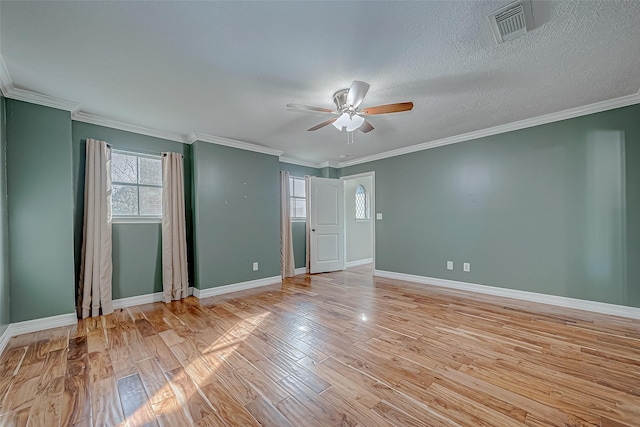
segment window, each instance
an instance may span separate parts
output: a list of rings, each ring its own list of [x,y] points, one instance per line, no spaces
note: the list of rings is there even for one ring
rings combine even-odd
[[[129,218],[133,219],[152,218],[162,218],[162,165],[160,156],[146,155],[113,150],[111,160],[112,198],[112,214],[114,218]]]
[[[303,221],[306,220],[306,199],[305,180],[304,178],[290,177],[290,204],[291,220]]]
[[[369,202],[365,188],[361,184],[356,188],[355,195],[355,220],[369,220]]]

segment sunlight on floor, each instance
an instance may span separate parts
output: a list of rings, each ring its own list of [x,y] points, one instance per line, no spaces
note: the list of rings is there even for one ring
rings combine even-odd
[[[157,401],[164,396],[175,394],[179,406],[171,409],[171,411],[180,411],[181,406],[188,406],[189,401],[196,393],[203,394],[201,387],[208,383],[211,376],[224,364],[226,359],[233,354],[235,350],[255,329],[261,325],[271,312],[266,312],[261,314],[252,316],[238,322],[202,352],[202,356],[197,357],[186,364],[182,363],[184,368],[178,375],[166,381],[164,385],[149,401]],[[156,418],[153,411],[148,411],[146,407],[142,406],[127,420],[134,419],[139,423],[153,422]],[[192,379],[196,387],[188,387]],[[220,408],[212,407],[218,413]],[[208,402],[205,396],[202,396],[206,402]]]

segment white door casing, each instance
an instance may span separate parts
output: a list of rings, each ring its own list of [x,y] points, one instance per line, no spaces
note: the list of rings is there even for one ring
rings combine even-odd
[[[344,236],[344,190],[343,181],[336,179],[310,177],[310,211],[309,215],[310,225],[310,274],[341,270],[345,269]]]

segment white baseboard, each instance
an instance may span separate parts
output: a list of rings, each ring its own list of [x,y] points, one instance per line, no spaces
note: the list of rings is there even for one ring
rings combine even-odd
[[[295,275],[306,274],[306,267],[302,267],[300,268],[296,268],[295,271]]]
[[[147,304],[157,302],[161,302],[163,299],[163,292],[158,292],[156,293],[148,294],[130,297],[117,299],[113,300],[112,304],[114,309],[120,309],[138,305]]]
[[[75,325],[78,321],[77,314],[74,312],[71,313],[36,319],[9,324],[0,338],[0,354],[2,353],[11,337],[27,333],[30,333],[59,327]]]
[[[280,276],[269,277],[255,280],[226,285],[204,289],[200,289],[194,288],[193,295],[200,299],[218,295],[250,289],[258,287],[281,283],[282,280]]]
[[[7,326],[4,331],[0,336],[0,354],[2,354],[8,342],[11,337],[9,327]]]
[[[407,274],[380,270],[374,270],[374,276],[376,276],[443,287],[452,289],[491,295],[522,300],[532,302],[553,305],[568,308],[589,311],[604,314],[631,318],[640,319],[640,308],[632,307],[552,295],[490,286],[430,277]]]
[[[131,297],[117,299],[113,300],[113,309],[120,309],[138,305],[140,305],[163,301],[163,292],[157,292],[155,293],[142,295]],[[188,296],[194,295],[193,294],[194,287],[188,287]]]
[[[366,258],[368,259],[363,259],[354,261],[346,262],[345,267],[346,268],[354,267],[373,263],[373,258]]]

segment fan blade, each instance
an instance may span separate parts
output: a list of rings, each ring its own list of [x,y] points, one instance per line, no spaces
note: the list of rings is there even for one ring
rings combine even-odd
[[[314,131],[333,123],[334,122],[338,119],[336,118],[332,118],[313,127],[308,129],[307,131]]]
[[[361,132],[366,133],[370,132],[370,131],[374,130],[374,128],[369,122],[365,120],[363,124],[358,128]]]
[[[367,115],[382,114],[400,112],[412,110],[413,106],[413,102],[402,102],[404,103],[399,103],[383,105],[372,107],[366,108],[358,113],[362,115]]]
[[[349,90],[347,96],[346,105],[356,108],[358,107],[366,95],[370,86],[369,84],[361,81],[354,81]]]
[[[287,108],[300,109],[298,110],[314,111],[332,113],[337,113],[335,110],[324,108],[305,105],[299,104],[287,104]]]

